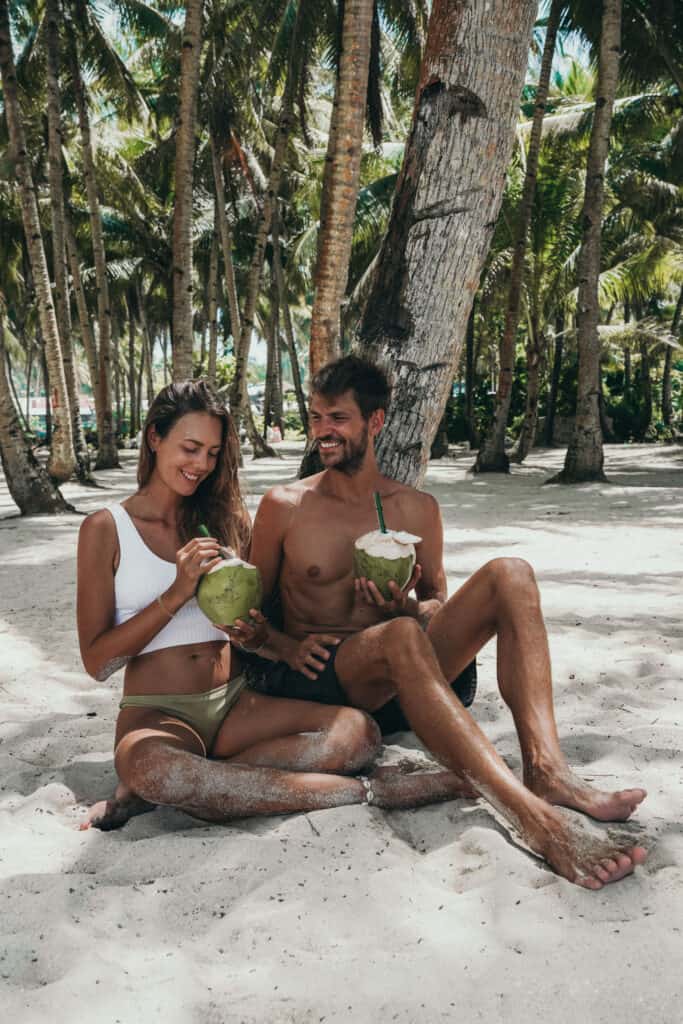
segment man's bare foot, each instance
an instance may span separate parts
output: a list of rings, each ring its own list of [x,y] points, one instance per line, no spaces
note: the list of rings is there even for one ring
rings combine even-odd
[[[87,819],[80,826],[80,830],[86,830],[93,826],[104,831],[116,829],[124,825],[131,817],[154,810],[155,806],[139,797],[121,783],[119,783],[112,798],[105,801],[100,801],[90,808]]]
[[[462,798],[475,799],[479,796],[470,785],[454,772],[440,769],[434,771],[426,770],[424,764],[404,759],[397,764],[376,767],[369,778],[374,796],[373,803],[382,808],[393,809],[411,808],[437,802]]]
[[[547,820],[543,833],[538,834],[535,841],[529,840],[533,849],[544,857],[557,873],[571,882],[589,889],[597,890],[632,873],[636,866],[644,863],[648,852],[642,847],[634,845],[628,837],[611,834],[610,830],[602,831],[572,811],[557,810]]]
[[[581,811],[594,819],[602,821],[626,821],[647,795],[642,787],[611,792],[600,790],[590,785],[580,778],[566,766],[556,769],[527,766],[524,772],[524,784],[538,796],[553,804]]]

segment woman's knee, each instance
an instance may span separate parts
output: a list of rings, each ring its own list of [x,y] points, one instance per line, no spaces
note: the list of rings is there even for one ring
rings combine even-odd
[[[120,780],[137,795],[152,803],[168,803],[167,783],[171,772],[171,759],[176,752],[171,743],[155,734],[132,732],[124,736],[117,745],[114,757],[115,769]]]
[[[381,733],[375,721],[365,712],[359,709],[346,707],[340,710],[333,726],[328,735],[328,756],[326,760],[326,770],[344,773],[356,772],[373,761],[381,748]]]

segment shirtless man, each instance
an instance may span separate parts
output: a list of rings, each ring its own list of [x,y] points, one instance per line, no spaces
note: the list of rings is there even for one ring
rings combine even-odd
[[[320,474],[271,489],[262,499],[255,522],[250,560],[260,567],[266,595],[279,586],[285,618],[282,633],[258,615],[258,625],[240,625],[235,637],[272,661],[273,695],[301,697],[376,711],[396,695],[413,730],[433,755],[474,787],[562,877],[595,890],[632,872],[647,856],[643,847],[594,835],[580,815],[565,813],[564,806],[601,821],[624,821],[647,795],[642,788],[605,793],[588,785],[571,771],[561,750],[554,717],[548,645],[534,572],[524,560],[500,557],[489,562],[447,600],[440,511],[435,498],[380,475],[373,446],[384,422],[390,390],[382,370],[352,355],[323,367],[312,383],[310,409],[311,433],[325,468]],[[512,713],[523,755],[523,782],[516,778],[449,686],[494,635],[498,646],[498,681],[501,694]],[[393,601],[385,601],[372,582],[352,579],[353,540],[376,528],[374,491],[380,492],[387,527],[421,536],[413,578],[403,591],[392,584]]]

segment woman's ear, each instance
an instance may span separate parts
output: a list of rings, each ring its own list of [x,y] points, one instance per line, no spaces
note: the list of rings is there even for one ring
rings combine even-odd
[[[153,453],[156,453],[161,439],[155,429],[154,425],[150,425],[147,429],[146,439],[149,450]]]

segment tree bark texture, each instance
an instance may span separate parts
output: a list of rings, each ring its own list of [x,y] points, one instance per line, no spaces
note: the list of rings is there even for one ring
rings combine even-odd
[[[509,416],[514,372],[516,340],[520,311],[525,255],[535,192],[543,124],[550,81],[550,76],[563,0],[552,0],[549,16],[536,95],[523,189],[514,241],[514,246],[504,326],[500,347],[500,369],[493,422],[477,456],[474,468],[476,472],[508,472],[509,461],[505,451],[505,437]]]
[[[53,427],[49,466],[49,474],[58,482],[67,480],[73,472],[76,464],[67,388],[58,329],[40,223],[36,191],[34,186],[22,119],[10,30],[8,4],[7,0],[0,0],[0,72],[2,81],[5,113],[8,129],[11,158],[19,185],[23,226],[34,285],[49,374],[49,387],[46,392],[52,405]]]
[[[4,332],[4,310],[0,306],[0,457],[9,492],[22,515],[52,514],[74,510],[66,502],[34,455],[24,435],[12,398],[6,354]]]
[[[181,52],[180,104],[176,136],[175,191],[172,252],[173,270],[173,311],[172,332],[173,380],[191,379],[193,371],[193,278],[192,215],[193,171],[197,114],[197,97],[201,51],[203,0],[187,0]]]
[[[320,229],[310,341],[310,371],[313,376],[321,366],[340,354],[340,307],[346,289],[359,182],[368,80],[374,0],[345,0],[343,14],[342,41],[332,117],[336,123],[330,126],[331,142],[326,156],[323,186],[325,200],[321,207]]]
[[[434,0],[412,124],[387,231],[355,347],[387,368],[393,385],[392,405],[377,448],[383,472],[403,482],[419,486],[424,476],[433,438],[442,416],[465,335],[468,318],[501,203],[536,6],[531,0],[494,0],[486,5],[470,0]]]
[[[99,400],[100,420],[98,424],[98,451],[95,469],[118,468],[119,462],[115,439],[112,408],[111,367],[111,313],[102,222],[91,137],[90,120],[86,95],[80,68],[78,54],[73,47],[71,54],[72,78],[78,114],[82,159],[82,170],[86,185],[97,294],[98,350],[98,363],[97,384]]]
[[[599,312],[598,291],[605,167],[608,153],[613,106],[618,83],[620,51],[622,0],[603,0],[603,10],[596,100],[588,154],[585,193],[582,215],[582,241],[578,263],[577,334],[579,360],[576,416],[572,436],[566,455],[563,469],[552,482],[571,483],[605,480],[603,444],[599,408],[599,362],[601,349],[598,333]]]
[[[475,304],[473,303],[468,320],[466,332],[465,403],[465,417],[468,443],[471,449],[475,449],[479,442],[474,413],[474,393],[476,370],[475,345]]]

